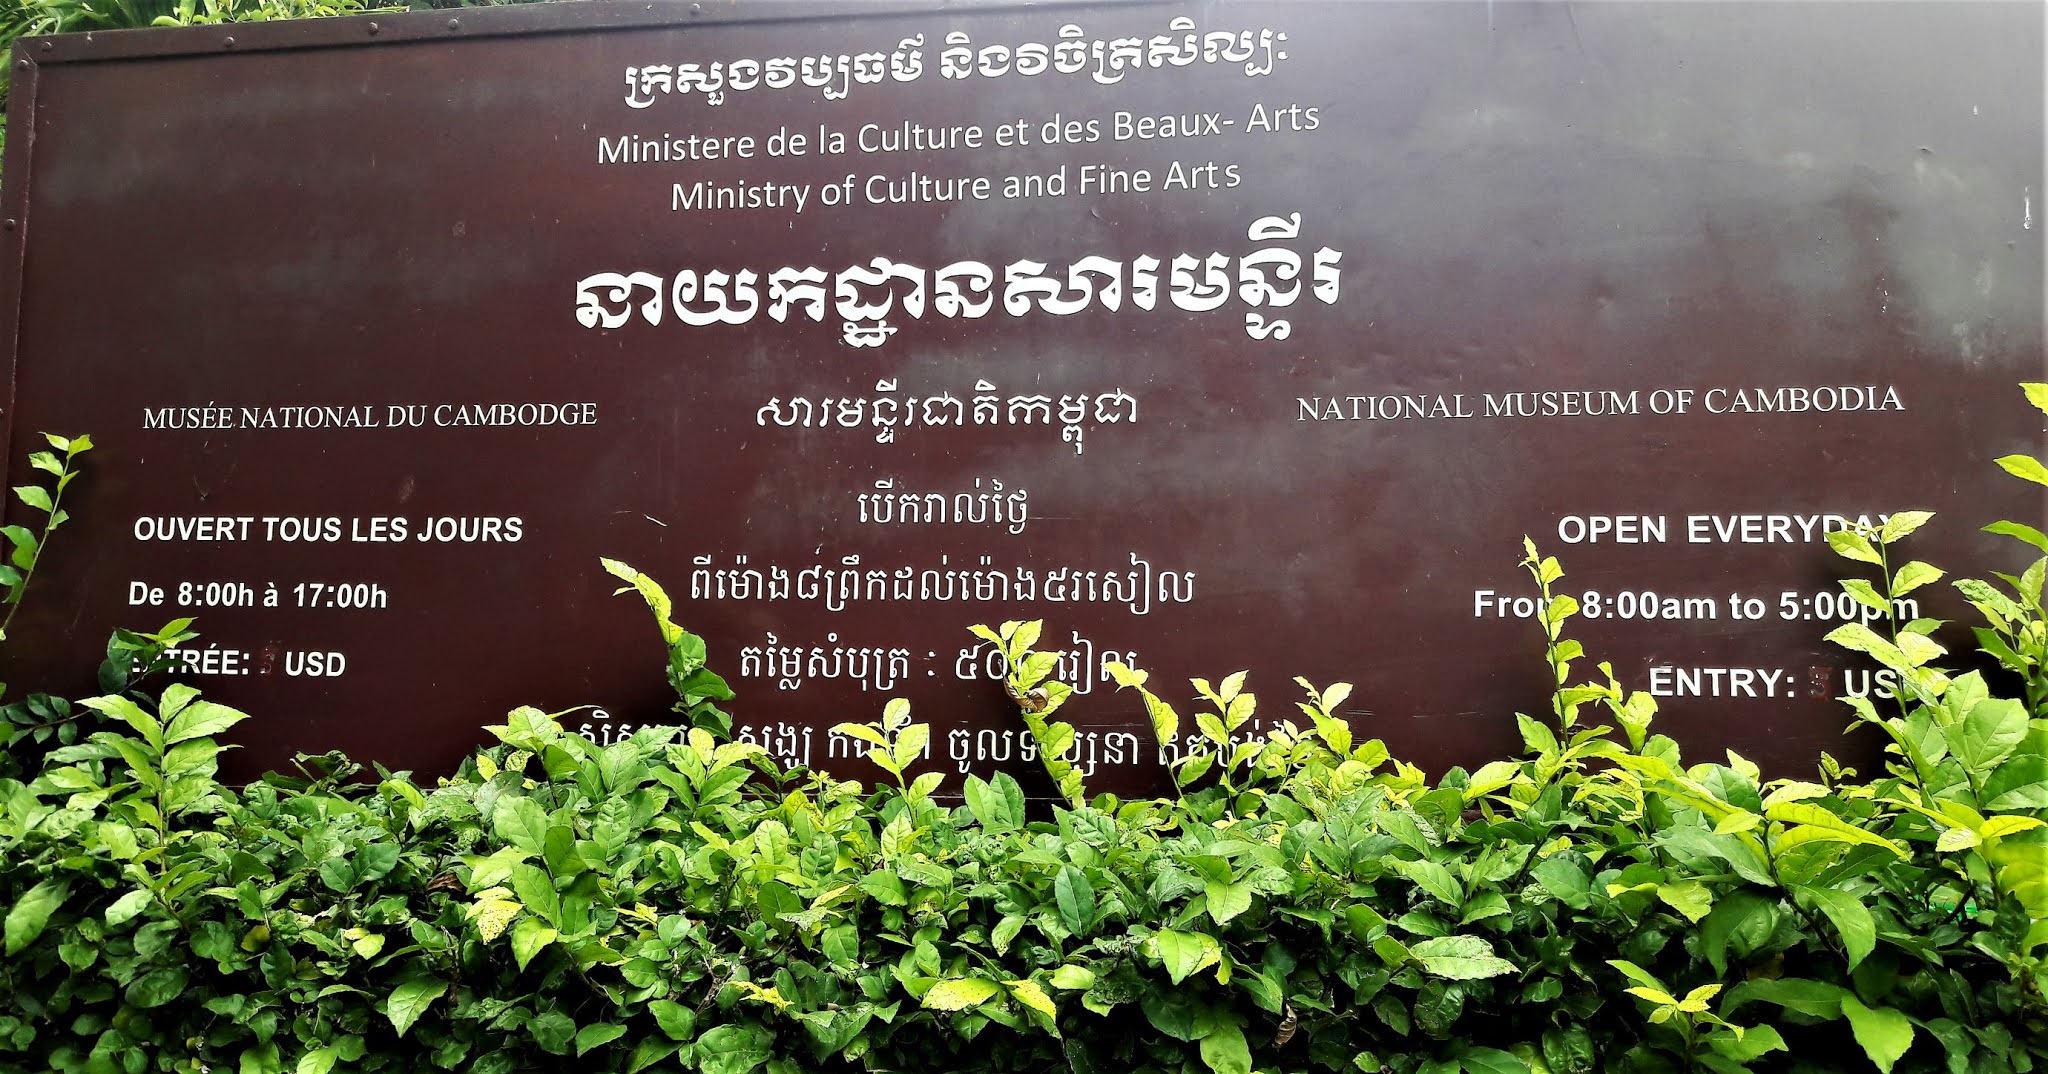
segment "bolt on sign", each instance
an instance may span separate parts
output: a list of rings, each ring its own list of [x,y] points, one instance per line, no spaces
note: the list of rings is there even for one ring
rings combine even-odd
[[[1435,769],[1514,748],[1513,712],[1542,712],[1548,683],[1521,537],[1562,558],[1578,636],[1696,752],[1734,748],[1782,772],[1809,771],[1820,750],[1868,759],[1837,696],[1885,692],[1884,676],[1820,638],[1862,608],[1840,594],[1827,532],[1906,510],[1936,510],[1914,554],[1980,572],[2015,561],[1985,522],[2041,518],[2041,503],[1989,461],[2042,443],[2017,382],[2042,378],[2043,12],[2038,4],[1897,4],[789,3],[579,4],[31,39],[16,49],[0,239],[14,467],[48,429],[99,443],[8,642],[6,682],[84,692],[108,631],[196,617],[181,675],[258,717],[237,729],[243,776],[328,748],[423,772],[450,769],[511,706],[541,705],[602,742],[668,715],[657,632],[598,562],[618,558],[657,577],[735,688],[739,732],[789,762],[872,776],[830,727],[905,696],[934,728],[925,765],[947,772],[1038,769],[997,655],[968,625],[1043,618],[1093,789],[1150,792],[1173,753],[1102,671],[1114,659],[1151,669],[1153,688],[1250,669],[1258,733],[1293,713],[1293,676],[1357,684],[1343,712],[1357,730]],[[1900,616],[1956,613],[1935,585]]]

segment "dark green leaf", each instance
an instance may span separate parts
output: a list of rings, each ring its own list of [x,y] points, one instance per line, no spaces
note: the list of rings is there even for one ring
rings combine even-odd
[[[1054,880],[1055,897],[1062,922],[1069,932],[1078,935],[1083,933],[1093,921],[1095,913],[1095,898],[1092,886],[1083,871],[1071,865],[1063,865]]]
[[[182,967],[172,967],[152,971],[137,978],[128,987],[125,997],[129,1004],[138,1008],[153,1008],[169,1002],[183,993],[188,981],[187,971]]]
[[[447,981],[432,977],[415,977],[400,983],[389,996],[386,1005],[386,1013],[398,1035],[403,1037],[407,1031],[447,988]]]
[[[577,1031],[574,1021],[560,1010],[548,1010],[533,1017],[527,1024],[527,1030],[539,1048],[550,1054],[563,1055],[568,1053]]]
[[[1871,914],[1859,899],[1845,892],[1831,888],[1794,886],[1792,890],[1795,898],[1802,906],[1822,912],[1836,928],[1848,955],[1848,968],[1852,970],[1875,948],[1876,926]]]

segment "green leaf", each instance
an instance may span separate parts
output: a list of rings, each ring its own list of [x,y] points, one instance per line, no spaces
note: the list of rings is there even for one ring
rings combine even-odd
[[[1880,541],[1886,544],[1891,544],[1901,540],[1915,532],[1934,517],[1933,512],[1923,511],[1901,511],[1888,516],[1879,529],[1878,536]]]
[[[1894,1009],[1866,1007],[1852,995],[1845,995],[1841,1000],[1841,1011],[1848,1020],[1855,1038],[1883,1074],[1888,1074],[1910,1047],[1914,1037],[1914,1027],[1906,1015]]]
[[[930,726],[926,724],[916,724],[904,728],[898,736],[892,751],[892,757],[900,769],[907,770],[920,758],[930,740]]]
[[[1830,888],[1793,885],[1791,890],[1797,902],[1810,910],[1817,909],[1829,919],[1840,935],[1849,959],[1847,968],[1853,971],[1875,948],[1876,928],[1874,920],[1862,901],[1846,892]]]
[[[1071,865],[1063,865],[1054,880],[1055,898],[1063,924],[1070,933],[1079,935],[1093,922],[1095,914],[1095,899],[1093,889],[1085,873]]]
[[[1994,523],[1983,528],[1985,532],[2000,535],[2009,536],[2022,541],[2048,554],[2048,535],[2030,526],[2008,520]]]
[[[1786,802],[1771,807],[1765,812],[1769,819],[1788,825],[1796,825],[1777,841],[1780,847],[1817,840],[1856,843],[1883,847],[1902,859],[1909,858],[1908,853],[1891,841],[1854,825],[1827,809],[1807,802]]]
[[[494,833],[507,843],[528,854],[538,855],[544,853],[549,822],[547,812],[538,802],[522,795],[507,795],[499,797],[493,810],[492,823]]]
[[[2048,413],[2048,383],[2039,383],[2027,382],[2020,385],[2028,401],[2045,413]]]
[[[1012,998],[1022,1005],[1045,1016],[1054,1035],[1058,1036],[1056,1025],[1057,1007],[1040,985],[1030,979],[1017,979],[1004,982]]]
[[[1947,736],[1950,752],[1965,768],[1977,773],[1987,773],[2012,753],[2028,733],[2028,714],[2022,702],[2009,699],[1987,699],[1974,704],[1959,726],[1949,729]]]
[[[599,1022],[587,1025],[577,1031],[574,1038],[576,1055],[580,1057],[592,1050],[619,1038],[626,1032],[626,1027],[620,1024]]]
[[[1466,935],[1455,935],[1422,940],[1410,947],[1410,953],[1421,962],[1424,971],[1434,976],[1454,980],[1467,980],[1491,977],[1516,972],[1514,965],[1497,956],[1488,941],[1481,937]]]
[[[399,984],[391,993],[386,1004],[386,1014],[398,1034],[401,1038],[438,997],[444,994],[448,986],[446,981],[435,977],[414,977]]]
[[[1205,885],[1205,899],[1210,916],[1219,925],[1225,924],[1232,919],[1250,909],[1252,898],[1252,887],[1249,882],[1221,883],[1211,881]]]
[[[909,892],[902,879],[892,871],[869,872],[861,878],[856,886],[885,906],[906,906],[909,901]]]
[[[2030,746],[2016,751],[2015,755],[2003,763],[1983,784],[1984,809],[1991,811],[2007,811],[2048,809],[2048,750],[2037,751]]]
[[[2041,461],[2031,456],[2020,454],[2014,454],[1995,460],[1998,465],[2012,475],[2037,484],[2048,485],[2048,467],[2044,467]]]
[[[1740,938],[1743,942],[1742,950],[1753,950],[1767,941],[1776,926],[1778,910],[1775,901],[1750,890],[1737,889],[1719,901],[1701,924],[1698,936],[1700,953],[1706,957],[1718,976],[1727,974],[1726,957],[1731,941]]]
[[[1199,1049],[1201,1058],[1214,1074],[1250,1074],[1252,1068],[1248,1044],[1240,1027],[1232,1022],[1218,1025],[1201,1039]]]
[[[1571,860],[1560,856],[1545,859],[1530,871],[1530,876],[1550,896],[1571,906],[1580,907],[1585,905],[1591,891],[1591,881],[1586,872]]]
[[[123,895],[108,907],[104,914],[105,923],[111,927],[117,927],[132,919],[144,910],[150,902],[150,893],[145,889],[136,889]]]
[[[163,730],[160,722],[127,698],[114,695],[83,699],[79,703],[107,717],[127,724],[156,749],[161,751]]]
[[[1911,561],[1897,571],[1891,583],[1891,596],[1896,598],[1920,587],[1938,580],[1943,576],[1944,572],[1938,568],[1921,561]]]
[[[988,782],[992,794],[990,801],[991,814],[998,818],[999,826],[1006,830],[1021,829],[1025,821],[1025,795],[1018,781],[1007,772],[999,772]]]
[[[844,924],[825,929],[820,938],[820,949],[835,967],[849,970],[860,961],[860,944],[856,925]]]
[[[1956,827],[1944,830],[1937,841],[1936,850],[1940,853],[1952,853],[1976,847],[1982,843],[1978,833],[1968,828]]]
[[[1882,559],[1865,536],[1856,530],[1847,529],[1827,532],[1826,539],[1829,545],[1837,554],[1849,559],[1875,565],[1882,565]]]
[[[40,882],[23,895],[7,914],[4,925],[5,951],[9,957],[23,950],[43,932],[51,916],[64,902],[68,894],[68,881],[50,877]]]
[[[936,1010],[955,1011],[975,1007],[1001,994],[1001,987],[993,981],[980,978],[956,978],[938,982],[927,991],[921,1001],[923,1007]]]
[[[1071,964],[1066,964],[1055,969],[1051,975],[1051,983],[1057,988],[1073,990],[1085,990],[1093,987],[1097,979],[1096,974],[1089,968]]]
[[[1447,867],[1432,861],[1422,861],[1392,863],[1395,869],[1431,895],[1454,909],[1459,908],[1463,902],[1463,889],[1456,877]]]
[[[657,1025],[666,1036],[675,1041],[689,1041],[695,1037],[695,1012],[690,1008],[671,1000],[654,1000],[648,1004],[648,1010],[655,1018]]]
[[[1459,1053],[1458,1060],[1462,1070],[1471,1074],[1530,1074],[1531,1065],[1510,1052],[1488,1047],[1470,1047]]]
[[[1221,953],[1220,945],[1213,937],[1199,933],[1190,933],[1171,930],[1160,930],[1146,940],[1146,947],[1165,967],[1173,984],[1178,985],[1192,974],[1220,961]]]
[[[193,701],[179,710],[164,730],[164,743],[165,747],[189,740],[214,736],[249,718],[246,714],[227,706],[204,701]]]
[[[22,502],[28,506],[48,513],[53,510],[53,505],[48,491],[38,486],[32,485],[15,486],[13,490]]]
[[[513,865],[511,872],[511,883],[514,891],[525,908],[549,925],[560,926],[562,922],[561,902],[553,880],[544,870],[524,862]]]
[[[1693,879],[1675,884],[1663,884],[1658,886],[1657,893],[1659,899],[1681,913],[1690,922],[1697,923],[1709,913],[1713,903],[1712,892],[1704,885]]]
[[[1983,824],[1976,830],[1976,834],[1985,839],[1999,838],[2025,831],[2048,826],[2048,822],[2038,818],[2013,815],[2000,815],[1987,818]]]
[[[539,1048],[550,1054],[567,1055],[576,1032],[575,1022],[567,1015],[559,1010],[546,1010],[532,1018],[527,1024],[527,1030]]]
[[[153,970],[138,977],[127,988],[125,998],[130,1005],[139,1008],[152,1008],[161,1006],[180,996],[186,989],[189,975],[183,966]]]
[[[1468,901],[1465,906],[1459,924],[1466,924],[1512,913],[1512,908],[1504,894],[1489,891]]]
[[[323,1047],[311,1050],[303,1054],[295,1068],[294,1074],[329,1074],[337,1063],[339,1056],[338,1049],[333,1047]]]
[[[765,1026],[726,1024],[708,1029],[696,1042],[696,1053],[701,1074],[747,1074],[769,1059],[774,1035]]]
[[[1748,1002],[1757,1001],[1772,1003],[1808,1017],[1829,1020],[1840,1017],[1844,998],[1854,998],[1849,991],[1839,986],[1815,980],[1797,978],[1761,979],[1744,981],[1732,988],[1724,1001],[1722,1017],[1732,1017],[1735,1011]]]
[[[519,919],[513,926],[510,933],[511,946],[518,966],[523,970],[540,951],[558,938],[557,930],[535,917],[527,916]]]
[[[888,740],[881,730],[871,725],[844,722],[831,727],[830,733],[843,735],[884,748],[888,748]]]

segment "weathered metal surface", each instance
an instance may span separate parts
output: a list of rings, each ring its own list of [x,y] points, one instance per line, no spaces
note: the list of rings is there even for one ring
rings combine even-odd
[[[1976,568],[2013,559],[1978,524],[2043,512],[1990,458],[2040,448],[2041,424],[2012,385],[2042,376],[2042,10],[2032,5],[1374,5],[1269,1],[986,8],[908,4],[573,5],[61,38],[17,50],[0,283],[14,373],[8,452],[17,469],[39,430],[92,433],[101,446],[10,640],[8,682],[79,688],[107,631],[192,613],[215,652],[193,681],[260,716],[242,729],[244,773],[329,747],[408,768],[446,769],[511,705],[602,706],[569,721],[601,738],[666,710],[653,630],[596,565],[611,555],[660,577],[737,690],[741,723],[788,758],[849,772],[825,729],[903,694],[935,725],[933,764],[1019,770],[1019,723],[965,626],[1042,617],[1086,689],[1069,706],[1096,789],[1154,789],[1158,758],[1135,700],[1100,679],[1103,653],[1133,654],[1159,685],[1249,667],[1268,719],[1291,713],[1289,677],[1354,681],[1353,723],[1431,767],[1482,760],[1513,744],[1511,713],[1544,704],[1538,629],[1515,613],[1521,535],[1564,557],[1567,593],[1597,594],[1603,615],[1574,629],[1630,685],[1663,693],[1663,728],[1700,750],[1730,746],[1789,772],[1834,749],[1863,669],[1822,641],[1839,567],[1818,538],[1829,517],[1937,509],[1919,554]]]

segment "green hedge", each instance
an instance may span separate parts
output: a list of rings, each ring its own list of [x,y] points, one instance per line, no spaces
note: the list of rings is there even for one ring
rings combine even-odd
[[[1073,736],[1034,623],[979,629],[1009,656],[1010,687],[1063,801],[1031,809],[1010,777],[952,785],[916,769],[929,733],[899,700],[856,734],[895,783],[872,790],[776,765],[756,747],[730,740],[725,688],[652,579],[609,563],[656,611],[680,722],[601,748],[536,710],[518,709],[455,777],[430,786],[330,756],[239,791],[216,782],[217,737],[245,717],[178,684],[151,691],[127,669],[153,666],[186,628],[116,636],[102,673],[107,694],[74,705],[40,696],[7,708],[0,757],[0,1071],[697,1071],[707,1074],[813,1071],[1555,1072],[1708,1070],[2025,1072],[2048,1059],[2048,680],[2042,561],[2000,584],[1956,583],[1986,620],[1977,637],[2000,669],[1949,673],[1931,621],[1843,627],[1830,636],[1899,675],[1898,702],[1853,701],[1851,716],[1890,743],[1884,772],[1861,776],[1824,759],[1814,781],[1765,780],[1740,756],[1693,764],[1652,728],[1655,702],[1618,686],[1606,665],[1584,686],[1557,563],[1530,550],[1526,563],[1544,597],[1545,653],[1561,686],[1538,717],[1518,716],[1525,754],[1432,780],[1333,717],[1349,687],[1307,688],[1298,720],[1259,740],[1241,735],[1259,703],[1240,675],[1195,684],[1202,747],[1175,765],[1175,797],[1127,802],[1088,793],[1060,755]],[[1836,551],[1877,569],[1848,592],[1884,613],[1941,571],[1894,556],[1924,514],[1900,514],[1876,531],[1833,535]],[[1183,717],[1131,668],[1116,671],[1162,735],[1177,735]],[[1997,527],[2048,552],[2048,536],[2008,522]]]

